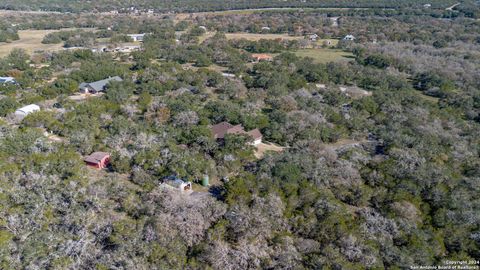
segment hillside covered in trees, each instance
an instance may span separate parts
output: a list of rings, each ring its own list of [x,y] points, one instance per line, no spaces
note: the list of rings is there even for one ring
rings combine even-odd
[[[139,9],[154,9],[160,12],[190,12],[244,9],[267,8],[385,8],[389,9],[394,8],[421,8],[425,3],[413,0],[404,0],[400,1],[388,0],[313,0],[303,1],[299,0],[291,1],[265,0],[249,0],[245,1],[225,0],[171,0],[165,1],[143,0],[128,1],[126,0],[101,0],[95,1],[79,0],[75,1],[63,0],[2,0],[0,3],[0,8],[18,10],[39,10],[69,12],[78,12],[107,11],[125,9],[133,7]],[[444,9],[456,3],[450,0],[435,0],[430,3],[433,8],[439,8]],[[461,0],[460,2],[466,5],[472,5],[476,1],[468,0]]]
[[[15,46],[0,62],[0,77],[15,79],[0,83],[0,269],[407,269],[412,266],[444,265],[446,261],[465,261],[477,268],[480,252],[480,21],[465,15],[470,2],[445,11],[451,2],[435,1],[433,9],[417,8],[418,1],[317,1],[297,2],[237,1],[201,2],[164,1],[153,8],[200,10],[240,8],[283,5],[354,6],[387,7],[400,4],[408,10],[291,10],[219,13],[179,17],[174,14],[150,17],[90,14],[9,14],[0,18],[0,33],[18,40],[17,31],[55,29],[44,36],[43,44],[59,44],[60,49],[28,52]],[[6,8],[84,11],[103,1],[51,1],[0,1]],[[95,151],[110,158],[97,163],[98,169],[85,162]],[[191,190],[172,188],[170,178],[191,183]],[[108,1],[107,8],[124,5],[123,1]],[[252,134],[261,134],[261,143],[252,142]],[[138,7],[151,7],[149,1],[137,1]],[[39,110],[26,111],[26,105],[37,105]],[[214,127],[232,127],[220,134]],[[141,33],[142,41],[134,40]]]

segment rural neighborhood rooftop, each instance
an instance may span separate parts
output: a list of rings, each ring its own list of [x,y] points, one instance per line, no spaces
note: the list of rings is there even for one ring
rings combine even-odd
[[[247,135],[253,140],[254,144],[258,144],[261,143],[262,135],[259,129],[256,129],[246,132],[241,124],[235,125],[233,125],[227,122],[222,122],[212,126],[211,129],[213,135],[215,139],[224,139],[226,134],[243,134]]]
[[[94,82],[88,83],[81,83],[79,86],[80,89],[85,92],[90,92],[94,93],[104,91],[106,86],[109,82],[115,81],[120,82],[124,80],[118,76],[114,76],[109,78]]]

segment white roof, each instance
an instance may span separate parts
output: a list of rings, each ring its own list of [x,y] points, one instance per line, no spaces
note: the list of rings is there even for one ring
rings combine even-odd
[[[141,33],[143,34],[127,34],[127,36],[132,37],[141,37],[145,36],[145,33]]]
[[[17,109],[16,114],[17,112],[19,113],[28,114],[37,111],[41,110],[39,109],[41,108],[37,105],[35,104],[32,104],[25,106],[21,108]]]
[[[0,82],[14,82],[15,80],[15,78],[11,77],[0,77]]]

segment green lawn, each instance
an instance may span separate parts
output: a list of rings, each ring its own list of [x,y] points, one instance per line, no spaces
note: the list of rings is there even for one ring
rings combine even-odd
[[[353,60],[353,54],[340,50],[336,49],[319,48],[315,49],[300,49],[295,52],[296,55],[302,57],[308,57],[313,58],[315,62],[319,63],[323,63],[343,61],[348,61]]]

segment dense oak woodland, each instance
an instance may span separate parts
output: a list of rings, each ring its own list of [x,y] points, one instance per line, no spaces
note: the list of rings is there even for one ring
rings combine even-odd
[[[370,12],[353,10],[329,15],[341,16],[338,26],[333,26],[325,13],[292,11],[193,16],[184,21],[174,21],[170,16],[149,18],[62,14],[1,17],[0,34],[13,35],[20,29],[56,29],[64,27],[98,27],[95,33],[61,31],[46,37],[43,43],[79,42],[83,45],[98,38],[113,38],[112,44],[128,33],[152,33],[144,39],[143,50],[127,55],[79,50],[29,55],[18,48],[0,60],[0,76],[15,76],[18,85],[0,85],[0,269],[404,269],[412,265],[434,265],[446,260],[480,259],[480,23],[459,11]],[[266,25],[274,32],[300,36],[316,32],[324,38],[338,38],[350,33],[357,37],[355,42],[339,41],[338,48],[353,53],[351,61],[320,63],[294,54],[303,44],[274,41],[227,40],[225,33],[244,31],[256,32]],[[228,135],[223,144],[216,143],[208,126],[224,121],[242,125],[247,129],[259,128],[267,141],[286,147],[282,153],[268,153],[260,160],[242,136]],[[174,174],[197,183],[205,173],[217,181],[210,190],[187,196],[159,188],[160,179]],[[15,1],[1,1],[9,8],[86,9],[103,1]],[[125,81],[109,84],[105,94],[78,102],[69,99],[80,83],[103,79],[110,76],[121,76]],[[94,151],[112,152],[112,165],[106,170],[87,169],[81,158]],[[18,106],[39,103],[43,110],[18,121],[11,116]],[[387,6],[391,5],[416,6],[415,1],[355,1],[356,5]],[[339,86],[366,89],[373,94],[352,99],[339,90]],[[223,8],[255,7],[248,1],[208,1]],[[251,63],[251,52],[276,53],[272,62]],[[339,5],[350,1],[298,1],[294,5]],[[211,9],[201,1],[188,1],[187,10]],[[158,8],[179,7],[182,1],[158,3]],[[48,131],[62,140],[52,142],[42,132]],[[215,33],[200,41],[206,32],[199,25]],[[446,6],[450,1],[434,1],[433,5]],[[219,68],[236,76],[223,77]],[[109,8],[123,3],[108,1]],[[148,6],[149,1],[139,1],[139,6]],[[229,182],[217,180],[228,175]],[[268,1],[254,1],[260,6]]]
[[[425,2],[413,0],[404,0],[400,1],[388,0],[304,0],[285,1],[273,0],[248,0],[244,1],[226,0],[169,0],[165,1],[147,0],[137,0],[133,1],[127,0],[99,0],[95,1],[81,0],[74,1],[64,0],[2,0],[0,3],[0,9],[17,10],[34,10],[68,12],[102,12],[115,10],[122,12],[128,12],[127,9],[133,8],[139,10],[143,10],[152,9],[158,12],[190,12],[247,9],[270,8],[361,8],[384,9],[411,9],[415,10],[422,7],[425,4],[430,4],[432,8],[444,9],[458,2],[463,4],[458,9],[468,16],[478,16],[479,10],[475,0],[462,0],[458,1],[444,0],[437,0],[429,2]]]

